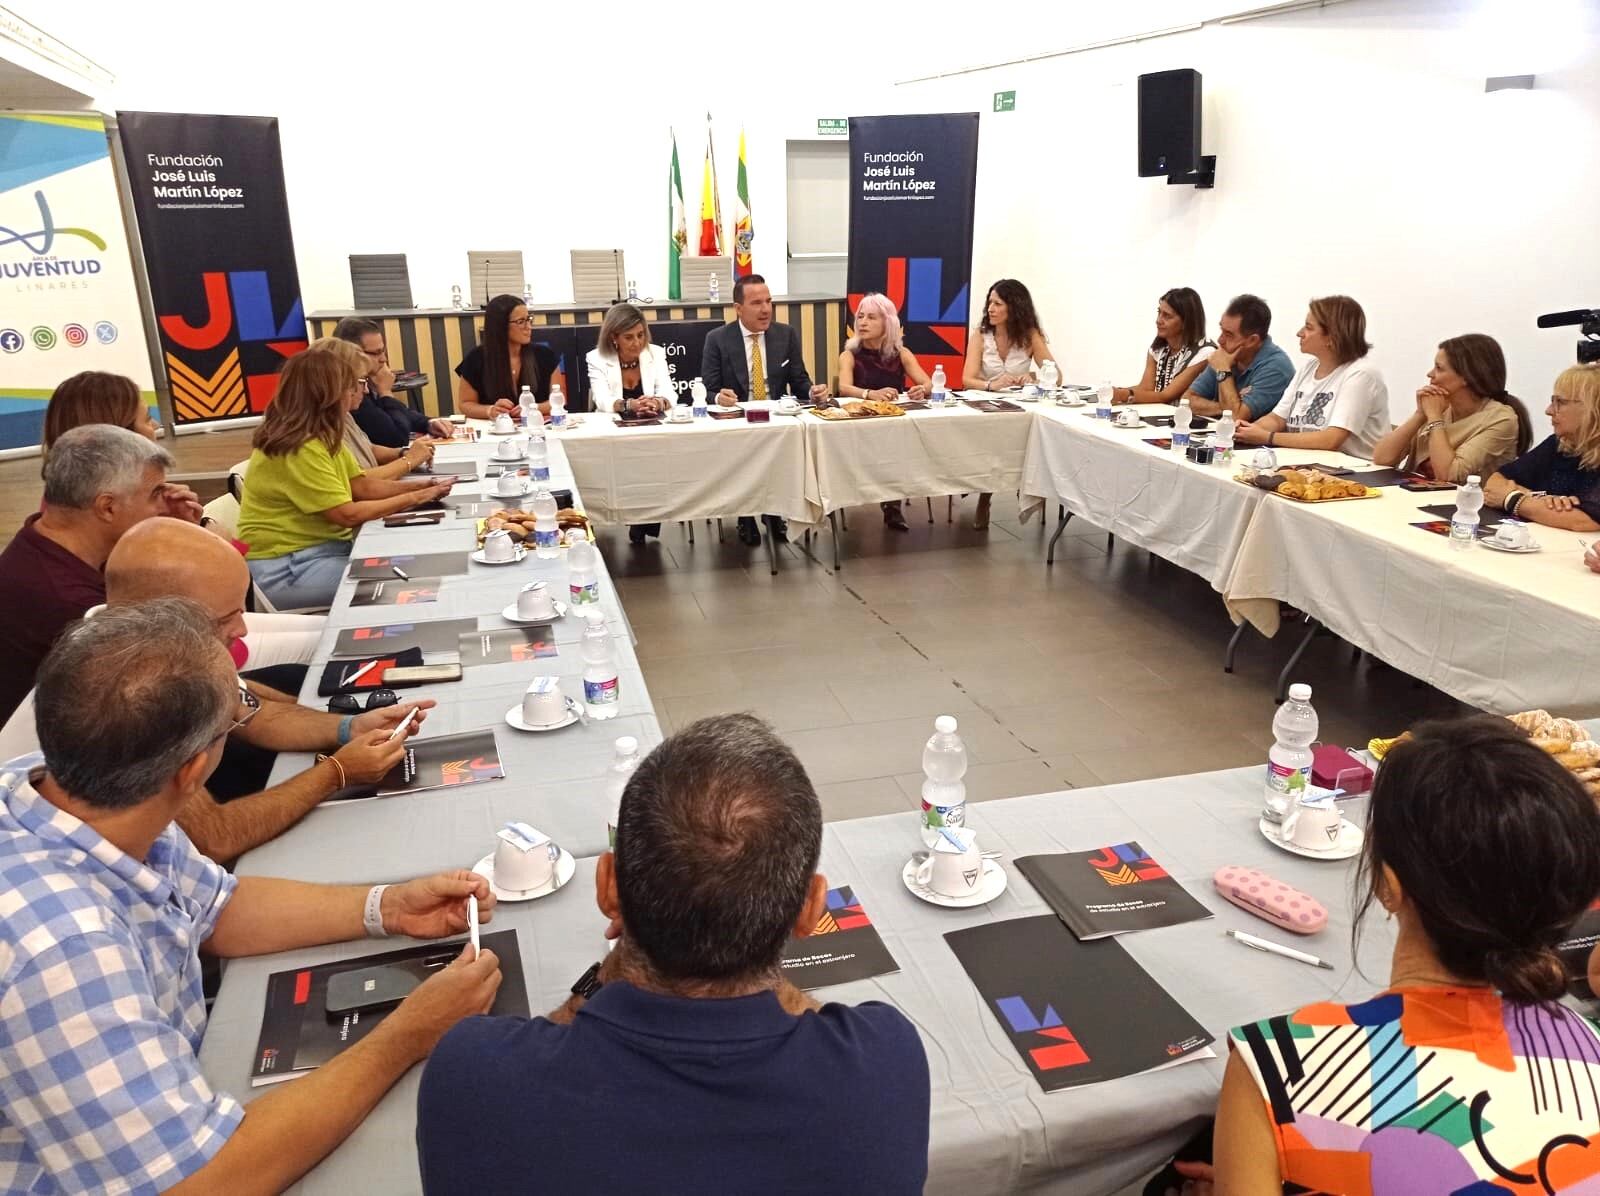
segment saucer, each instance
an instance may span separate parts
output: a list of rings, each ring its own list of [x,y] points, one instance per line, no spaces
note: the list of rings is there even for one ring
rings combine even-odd
[[[565,848],[561,848],[552,879],[543,886],[527,890],[510,890],[499,887],[494,880],[494,853],[487,854],[469,869],[489,881],[492,892],[498,902],[518,902],[534,899],[554,893],[569,883],[575,873],[575,859]]]
[[[534,483],[530,480],[524,487],[514,493],[507,493],[500,490],[498,486],[492,487],[485,485],[484,494],[486,501],[524,498],[533,493],[536,487]]]
[[[502,431],[494,428],[492,424],[487,430],[491,435],[504,436],[516,435],[524,431],[520,426],[514,426],[510,430]]]
[[[566,696],[566,714],[564,718],[553,723],[541,726],[530,724],[524,721],[520,701],[506,713],[505,721],[515,729],[528,732],[546,732],[562,729],[579,721],[581,716],[575,700]]]
[[[1121,423],[1114,419],[1107,421],[1111,427],[1121,430],[1136,430],[1145,429],[1154,426],[1146,422],[1142,419],[1135,423]]]
[[[1481,546],[1495,551],[1513,554],[1527,554],[1541,551],[1541,547],[1536,541],[1530,542],[1527,546],[1519,547],[1513,547],[1502,543],[1492,536],[1481,537],[1477,542]]]
[[[528,456],[525,452],[511,457],[506,457],[495,454],[487,458],[486,464],[519,465],[528,460]]]
[[[510,622],[525,625],[532,625],[552,623],[564,617],[567,611],[566,604],[559,601],[553,601],[554,609],[553,614],[536,618],[523,618],[518,615],[516,603],[511,604],[501,612],[502,617]]]
[[[913,855],[907,862],[902,871],[902,880],[908,890],[915,896],[929,903],[946,908],[968,908],[989,903],[1006,890],[1008,880],[1005,870],[996,860],[983,859],[983,875],[978,891],[963,897],[948,897],[917,883],[916,872],[926,853],[919,852]]]
[[[492,566],[510,565],[519,563],[527,556],[527,550],[523,545],[517,544],[515,556],[509,560],[492,560],[486,557],[482,548],[478,549],[470,554],[472,560],[481,564]]]
[[[1058,397],[1055,401],[1058,406],[1073,408],[1080,408],[1088,405],[1087,400],[1074,396]]]
[[[1342,817],[1338,837],[1333,847],[1326,850],[1317,850],[1304,847],[1282,837],[1275,825],[1263,818],[1257,823],[1262,836],[1275,846],[1306,858],[1329,860],[1344,860],[1354,856],[1360,852],[1365,835],[1359,826]]]

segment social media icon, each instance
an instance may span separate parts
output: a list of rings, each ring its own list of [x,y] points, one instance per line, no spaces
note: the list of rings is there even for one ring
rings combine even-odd
[[[31,338],[36,348],[47,351],[53,348],[57,342],[56,333],[51,329],[44,326],[37,326],[31,330]]]
[[[103,320],[96,323],[94,331],[97,341],[104,346],[116,342],[118,335],[118,330],[112,322]]]
[[[80,347],[87,343],[89,333],[81,324],[69,323],[62,328],[62,335],[68,346],[73,347]]]
[[[8,354],[19,352],[23,347],[25,342],[21,333],[12,328],[0,329],[0,350]]]

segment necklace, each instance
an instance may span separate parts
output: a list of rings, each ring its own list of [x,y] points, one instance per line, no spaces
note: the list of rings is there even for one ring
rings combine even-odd
[[[621,370],[637,370],[640,364],[639,360],[637,359],[630,362],[623,361],[619,362]]]

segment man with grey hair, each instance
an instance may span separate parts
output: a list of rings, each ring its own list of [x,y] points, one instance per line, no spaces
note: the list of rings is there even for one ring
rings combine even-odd
[[[930,1095],[928,1062],[916,1030],[903,1014],[885,1003],[819,1005],[785,980],[780,963],[787,939],[810,935],[828,910],[828,882],[816,872],[823,828],[819,800],[801,763],[765,723],[747,714],[699,720],[665,740],[638,766],[623,792],[614,850],[599,857],[595,880],[598,905],[617,939],[615,950],[578,980],[569,1002],[545,1018],[475,1017],[447,1033],[425,1068],[419,1093],[417,1145],[426,1193],[521,1191],[510,1176],[536,1175],[539,1191],[629,1193],[712,1191],[922,1193],[927,1174]],[[533,1172],[525,1170],[529,1142],[538,1144]]]
[[[490,910],[495,902],[485,879],[463,870],[388,886],[323,886],[257,877],[235,878],[197,851],[172,819],[205,784],[224,738],[241,719],[235,671],[206,611],[185,599],[166,598],[105,611],[66,630],[37,671],[42,755],[15,760],[0,773],[0,905],[7,929],[0,953],[0,1192],[198,1192],[283,1191],[348,1136],[385,1093],[458,1019],[488,1010],[501,978],[497,959],[468,945],[356,1042],[320,1068],[243,1106],[209,1086],[196,1061],[206,1019],[199,952],[222,958],[271,953],[374,935],[439,938],[466,930],[468,895]]]
[[[0,662],[0,724],[5,723],[32,686],[38,665],[65,625],[105,599],[102,570],[110,551],[126,530],[145,518],[160,515],[188,515],[192,493],[167,485],[166,474],[175,462],[165,449],[130,430],[103,423],[77,426],[60,437],[52,447],[44,469],[44,497],[40,512],[29,516],[0,557]]]

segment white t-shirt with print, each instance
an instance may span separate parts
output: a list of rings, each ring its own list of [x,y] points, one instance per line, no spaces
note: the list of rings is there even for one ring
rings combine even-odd
[[[1318,360],[1313,357],[1299,368],[1273,413],[1283,419],[1289,432],[1316,431],[1332,427],[1345,429],[1349,433],[1341,452],[1370,460],[1375,444],[1392,429],[1386,385],[1378,370],[1361,359],[1337,367],[1323,379],[1315,379]]]

